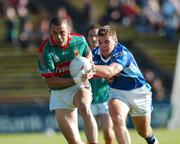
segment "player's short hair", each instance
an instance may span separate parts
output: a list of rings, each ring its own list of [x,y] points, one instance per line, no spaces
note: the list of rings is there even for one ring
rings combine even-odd
[[[49,24],[49,27],[52,27],[52,25],[58,26],[64,23],[68,25],[69,28],[70,26],[70,25],[67,20],[67,19],[56,16],[57,17],[52,18]]]
[[[88,36],[90,30],[97,29],[99,29],[100,26],[99,25],[91,24],[87,30],[86,32],[86,36]]]
[[[98,36],[112,36],[115,41],[117,42],[118,41],[116,31],[114,28],[108,25],[106,25],[101,27],[100,27],[98,31]]]

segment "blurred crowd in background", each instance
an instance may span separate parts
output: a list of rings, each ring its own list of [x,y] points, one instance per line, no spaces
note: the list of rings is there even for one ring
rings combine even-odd
[[[68,19],[72,27],[72,31],[86,35],[86,31],[90,24],[96,24],[103,25],[113,23],[127,27],[132,26],[137,32],[141,34],[156,33],[160,36],[167,38],[170,42],[178,42],[177,33],[180,29],[180,0],[102,0],[102,3],[106,3],[106,7],[104,13],[101,17],[97,17],[97,13],[98,7],[95,6],[92,0],[82,0],[83,8],[79,9],[79,8],[73,6],[69,0],[0,0],[0,16],[4,21],[5,33],[3,37],[3,42],[11,43],[14,47],[18,47],[24,50],[32,50],[38,47],[42,40],[48,38],[49,26],[49,21],[52,17],[52,15],[57,15],[64,18]],[[170,87],[165,85],[160,77],[156,75],[154,71],[150,69],[144,69],[145,77],[152,86],[153,91],[154,95],[153,100],[156,102],[169,101]]]
[[[177,37],[176,36],[176,32],[179,30],[180,26],[180,8],[179,10],[180,5],[180,1],[178,0],[110,0],[108,5],[107,8],[107,13],[103,16],[102,21],[102,23],[108,23],[112,21],[114,21],[126,26],[133,25],[136,29],[138,32],[142,33],[153,32],[157,32],[160,36],[164,36],[168,38],[170,40],[175,41]]]
[[[134,26],[137,31],[142,34],[152,32],[157,32],[160,36],[164,36],[172,41],[176,41],[177,37],[176,33],[180,28],[180,0],[110,0],[102,1],[102,3],[106,3],[105,13],[101,17],[97,19],[96,12],[98,8],[94,6],[92,0],[82,0],[83,9],[78,9],[72,5],[68,0],[57,0],[53,1],[47,0],[46,1],[40,0],[0,0],[0,14],[1,18],[5,19],[5,30],[6,30],[4,38],[5,42],[10,42],[17,46],[18,45],[24,49],[28,48],[37,47],[42,39],[47,38],[48,34],[48,24],[50,19],[52,15],[57,15],[68,19],[72,25],[74,31],[84,35],[89,25],[93,23],[104,25],[112,22],[126,26]]]

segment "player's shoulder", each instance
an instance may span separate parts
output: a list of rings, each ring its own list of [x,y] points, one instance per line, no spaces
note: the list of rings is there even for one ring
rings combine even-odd
[[[84,40],[85,39],[84,35],[77,33],[71,33],[70,35],[72,39],[79,40]]]
[[[96,47],[92,49],[92,54],[95,55],[99,55],[100,54],[100,50],[99,47]]]
[[[80,45],[85,45],[83,44],[87,45],[87,42],[85,38],[82,34],[70,34],[71,38],[71,44]]]
[[[123,51],[123,50],[127,50],[127,47],[120,43],[117,43],[116,48],[117,49]]]
[[[127,47],[120,43],[117,43],[116,48],[115,46],[114,54],[117,53],[121,52],[122,53],[129,53],[130,52]]]
[[[76,37],[85,37],[81,34],[77,33],[72,33],[69,35]]]
[[[42,53],[46,47],[47,47],[49,43],[49,39],[48,38],[43,41],[42,42],[39,47],[39,53]]]

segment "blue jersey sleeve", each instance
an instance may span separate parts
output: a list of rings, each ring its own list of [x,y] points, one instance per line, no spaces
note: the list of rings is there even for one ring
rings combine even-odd
[[[120,64],[124,67],[126,67],[130,65],[130,61],[131,59],[127,51],[125,50],[115,53],[115,55],[113,55],[111,63],[114,63],[115,62]]]

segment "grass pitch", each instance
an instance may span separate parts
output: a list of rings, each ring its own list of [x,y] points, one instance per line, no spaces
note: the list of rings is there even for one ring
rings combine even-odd
[[[28,133],[10,134],[0,134],[0,144],[67,144],[66,140],[65,139],[61,133],[52,133],[49,132],[45,133]],[[155,129],[154,132],[157,137],[159,140],[160,144],[180,144],[180,129],[178,130],[159,129]],[[145,140],[138,136],[135,130],[130,130],[130,132],[132,139],[132,144],[146,144]],[[99,135],[99,144],[103,144],[104,143],[102,133],[100,130]],[[84,133],[85,132],[81,132],[81,136],[84,141],[86,141],[86,139]],[[117,144],[116,140],[115,142],[114,140],[114,144]]]

